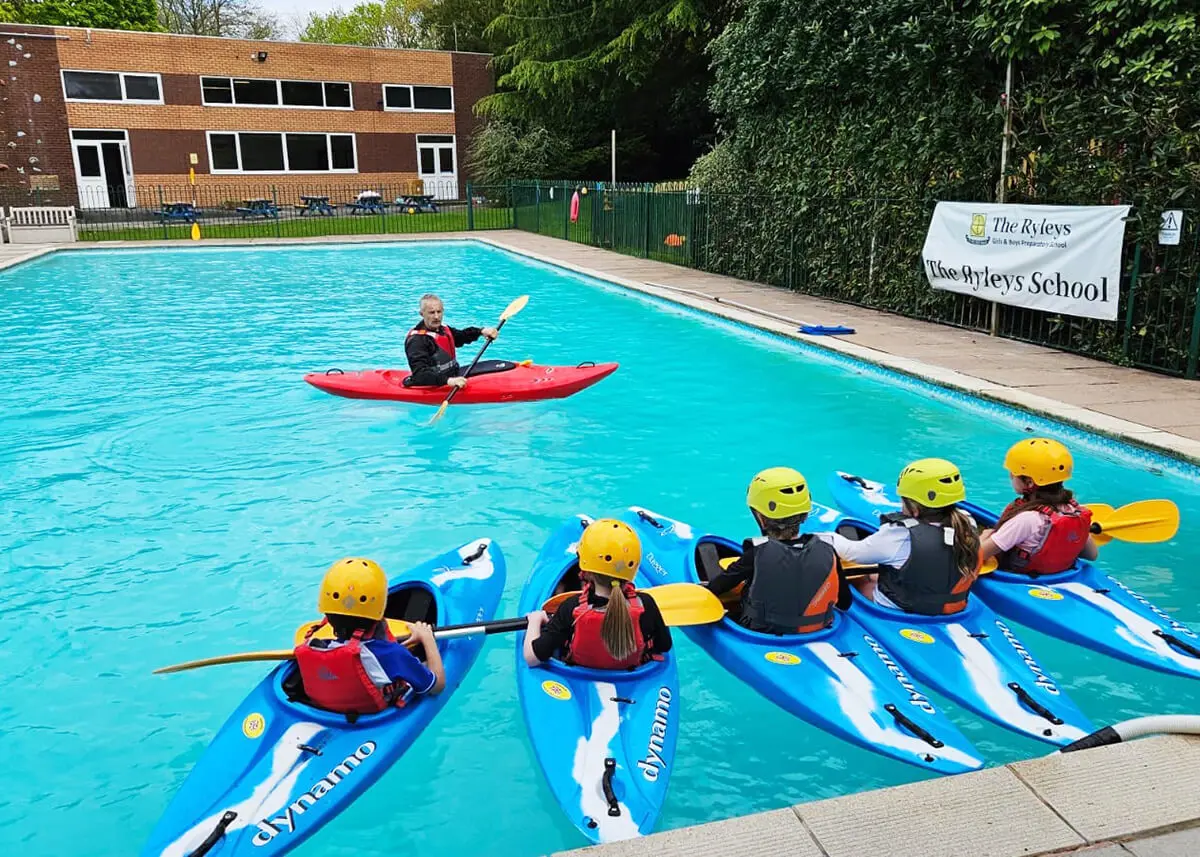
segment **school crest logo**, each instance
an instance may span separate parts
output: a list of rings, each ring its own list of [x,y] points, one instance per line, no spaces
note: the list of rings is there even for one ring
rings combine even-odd
[[[970,243],[976,245],[985,245],[990,242],[990,238],[986,237],[987,225],[987,215],[980,213],[973,213],[971,219],[969,233],[965,239]]]

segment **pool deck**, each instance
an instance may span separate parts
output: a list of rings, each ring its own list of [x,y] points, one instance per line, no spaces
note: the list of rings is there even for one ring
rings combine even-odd
[[[487,243],[682,304],[803,341],[982,398],[1000,402],[1200,464],[1200,383],[1114,365],[1066,352],[834,302],[752,282],[707,273],[525,232],[507,231],[371,236],[344,236],[297,239],[204,240],[205,245],[378,242],[413,240],[470,239]],[[191,245],[177,240],[46,245],[0,245],[0,269],[56,249],[106,249],[155,246],[181,248]],[[796,330],[801,323],[849,326],[857,332],[849,336],[806,336]]]
[[[1071,854],[1092,857],[1198,857],[1200,851],[1200,738],[1171,734],[1068,754],[1054,754],[985,770],[824,800],[742,817],[658,833],[648,837],[558,853],[555,857],[906,857],[1030,857],[1034,855]]]

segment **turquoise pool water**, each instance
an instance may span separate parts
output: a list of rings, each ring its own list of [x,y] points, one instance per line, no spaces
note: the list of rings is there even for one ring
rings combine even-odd
[[[383,246],[71,252],[0,274],[0,526],[0,756],[11,763],[0,807],[0,850],[34,854],[137,854],[162,809],[223,720],[265,671],[253,664],[153,677],[152,668],[197,657],[286,646],[293,628],[314,613],[316,584],[329,563],[346,554],[369,554],[393,572],[482,533],[499,540],[511,569],[501,613],[512,614],[529,565],[551,527],[576,510],[600,514],[635,502],[739,538],[754,526],[743,504],[746,482],[761,467],[788,463],[806,472],[822,500],[825,475],[835,467],[890,480],[908,459],[943,454],[961,463],[972,498],[998,506],[1007,497],[1001,455],[1027,426],[1052,431],[1045,423],[895,377],[470,242]],[[352,808],[295,853],[305,855],[428,853],[527,856],[583,844],[550,797],[531,756],[516,697],[511,637],[493,637],[457,696],[405,758]],[[762,700],[678,634],[684,707],[678,759],[661,827],[674,827],[920,778],[921,772],[827,737]],[[532,298],[488,355],[561,363],[618,359],[621,370],[597,386],[562,402],[453,409],[436,428],[425,427],[432,410],[332,398],[301,383],[305,371],[403,364],[402,341],[420,294],[441,292],[452,324],[488,324],[520,292]],[[1200,709],[1200,682],[1165,677],[1024,630],[1025,641],[1095,721]],[[1077,456],[1075,487],[1086,500],[1117,503],[1166,496],[1182,508],[1185,537],[1200,507],[1196,472],[1113,443],[1059,429]],[[1106,547],[1103,564],[1181,619],[1200,626],[1200,547],[1183,537],[1165,545]],[[995,764],[1050,751],[951,708],[959,724]]]

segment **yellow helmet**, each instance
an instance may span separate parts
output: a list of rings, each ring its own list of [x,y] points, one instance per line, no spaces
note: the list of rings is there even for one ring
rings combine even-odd
[[[340,560],[330,567],[322,581],[317,610],[326,614],[337,614],[379,620],[385,616],[388,591],[387,578],[381,566],[372,560],[358,557],[349,557]]]
[[[1073,470],[1073,459],[1066,446],[1056,440],[1045,438],[1027,438],[1010,447],[1005,457],[1004,465],[1011,474],[1027,477],[1040,487],[1063,482],[1071,477]]]
[[[811,496],[804,476],[797,470],[787,467],[774,467],[762,471],[753,478],[747,491],[747,504],[753,510],[772,520],[785,519],[810,512],[812,507]]]
[[[900,496],[914,501],[927,508],[943,508],[965,500],[965,487],[959,470],[951,461],[935,458],[927,458],[910,463],[900,474],[897,485],[897,492]]]
[[[641,557],[640,541],[635,531],[626,523],[613,519],[598,519],[591,523],[585,530],[578,544],[579,567],[582,571],[631,582],[636,574]]]

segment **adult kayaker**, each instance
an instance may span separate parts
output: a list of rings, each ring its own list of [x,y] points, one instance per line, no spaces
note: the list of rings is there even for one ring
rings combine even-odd
[[[708,581],[708,588],[718,596],[744,583],[741,599],[740,624],[753,630],[776,634],[807,633],[824,629],[832,619],[840,588],[837,559],[833,548],[809,534],[800,535],[799,530],[812,508],[812,500],[805,478],[800,472],[788,467],[773,467],[760,472],[752,479],[747,492],[747,502],[762,536],[744,540],[742,554],[726,569]]]
[[[494,341],[498,334],[497,328],[488,327],[471,327],[456,329],[443,324],[444,304],[436,294],[426,294],[421,299],[419,309],[421,320],[408,333],[405,343],[405,350],[411,373],[404,381],[404,386],[466,386],[468,380],[459,374],[461,369],[457,361],[456,348],[474,342],[482,336]]]
[[[439,694],[445,686],[445,675],[440,654],[430,626],[422,622],[409,622],[412,637],[423,645],[427,663],[423,663],[394,639],[384,619],[388,594],[387,578],[381,567],[372,560],[356,557],[341,559],[328,570],[321,584],[318,605],[333,633],[334,639],[316,638],[311,631],[305,641],[294,649],[306,695],[315,706],[340,713],[375,713],[402,702],[409,690],[417,694]]]
[[[632,584],[641,558],[640,540],[628,524],[612,519],[597,519],[584,530],[577,548],[582,593],[566,600],[550,618],[543,610],[529,613],[524,650],[525,661],[534,667],[559,654],[566,663],[600,669],[629,669],[672,649],[672,637],[659,609],[650,595],[636,592]]]
[[[852,540],[834,532],[820,535],[831,543],[842,561],[879,567],[879,573],[869,575],[859,586],[860,592],[878,605],[924,615],[941,615],[959,612],[966,607],[970,588],[978,576],[980,540],[974,520],[955,505],[965,499],[965,486],[957,466],[943,459],[930,458],[913,462],[901,471],[896,490],[903,501],[902,512],[882,516],[880,529],[863,540]]]
[[[1027,574],[1051,574],[1067,570],[1080,558],[1093,561],[1098,555],[1098,548],[1090,534],[1091,512],[1078,504],[1070,490],[1062,484],[1073,475],[1073,460],[1066,446],[1056,440],[1045,438],[1027,438],[1012,446],[1005,456],[1004,465],[1009,472],[1012,487],[1020,496],[1008,505],[1001,515],[994,530],[985,530],[982,536],[981,554],[984,560],[996,555],[1000,568]]]

